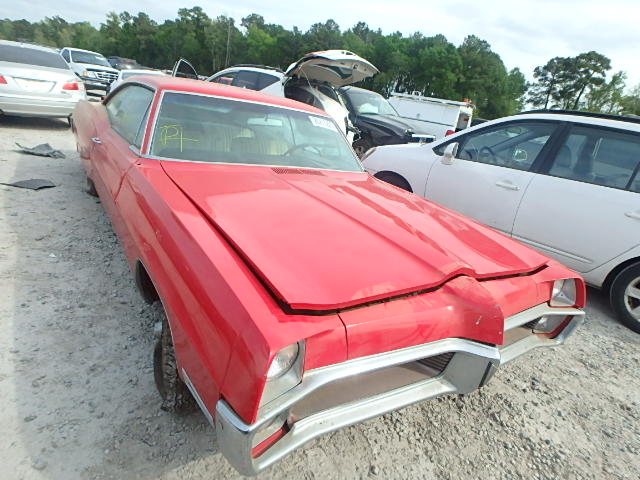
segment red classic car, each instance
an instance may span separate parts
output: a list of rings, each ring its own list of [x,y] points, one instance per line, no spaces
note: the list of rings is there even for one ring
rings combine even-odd
[[[147,76],[130,78],[100,103],[81,102],[74,113],[74,131],[91,192],[98,194],[121,240],[142,294],[149,303],[159,299],[167,316],[159,325],[154,364],[157,383],[167,410],[188,410],[196,402],[216,430],[220,450],[241,474],[255,474],[316,436],[443,394],[470,392],[486,384],[499,366],[532,349],[562,344],[582,320],[586,294],[583,280],[571,270],[506,237],[460,215],[376,179],[364,172],[340,129],[325,112],[297,102],[238,88],[194,80]]]

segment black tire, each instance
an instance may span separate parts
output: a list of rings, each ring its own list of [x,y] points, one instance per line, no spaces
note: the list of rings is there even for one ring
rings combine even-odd
[[[170,328],[166,316],[162,312],[162,328],[161,333],[154,350],[154,377],[157,388],[162,398],[161,409],[170,412],[180,414],[188,414],[197,410],[198,406],[187,386],[181,379],[178,374],[177,363]]]
[[[373,146],[372,142],[366,137],[362,137],[353,143],[353,148],[358,157],[358,158],[362,158],[365,153]]]
[[[635,332],[640,333],[640,297],[640,279],[640,263],[636,263],[625,268],[615,276],[611,284],[609,292],[611,306],[614,311],[623,324]]]
[[[413,192],[412,191],[410,184],[401,176],[397,174],[390,172],[381,172],[373,175],[378,179],[395,186],[399,188],[403,189],[409,192]]]
[[[86,179],[87,183],[85,191],[90,195],[94,197],[98,197],[98,193],[95,187],[94,183],[91,179],[87,177]]]

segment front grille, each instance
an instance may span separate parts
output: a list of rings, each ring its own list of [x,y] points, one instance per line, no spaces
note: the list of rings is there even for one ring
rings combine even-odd
[[[429,379],[437,377],[442,373],[452,359],[454,353],[447,353],[436,356],[430,357],[416,361],[344,378],[321,387],[292,407],[290,413],[290,421],[294,422],[331,408],[368,398],[381,393],[387,392]]]
[[[117,77],[117,74],[115,73],[97,70],[90,70],[95,73],[98,79],[103,80],[105,80],[110,82],[114,81]]]

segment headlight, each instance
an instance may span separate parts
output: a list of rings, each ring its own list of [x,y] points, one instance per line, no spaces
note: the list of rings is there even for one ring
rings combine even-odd
[[[261,401],[261,406],[280,396],[300,383],[302,378],[304,363],[305,342],[303,341],[288,346],[279,351],[273,359],[268,369],[265,387]]]
[[[292,367],[299,353],[299,347],[297,343],[287,346],[275,355],[267,373],[267,378],[269,381],[282,376]]]
[[[82,74],[83,77],[86,77],[95,78],[96,75],[95,72],[87,71],[83,71]]]
[[[575,306],[577,298],[576,289],[576,283],[575,279],[563,279],[554,281],[551,297],[549,304],[552,306],[569,307]]]

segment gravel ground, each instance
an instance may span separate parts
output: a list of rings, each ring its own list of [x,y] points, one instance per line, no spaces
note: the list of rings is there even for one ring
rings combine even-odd
[[[151,312],[136,292],[123,253],[100,203],[83,192],[84,176],[66,122],[0,117],[0,182],[31,178],[48,178],[58,185],[55,189],[33,191],[0,186],[0,410],[0,477],[4,479],[212,479],[240,478],[218,452],[215,434],[200,413],[181,418],[161,411],[151,372],[152,342]],[[368,478],[477,479],[640,479],[640,336],[622,327],[610,314],[603,296],[592,290],[585,324],[564,348],[533,352],[499,372],[486,388],[467,396],[451,396],[428,402],[319,438],[260,475],[262,479]],[[29,145],[47,142],[66,153],[67,159],[38,158],[15,152],[14,141]]]

